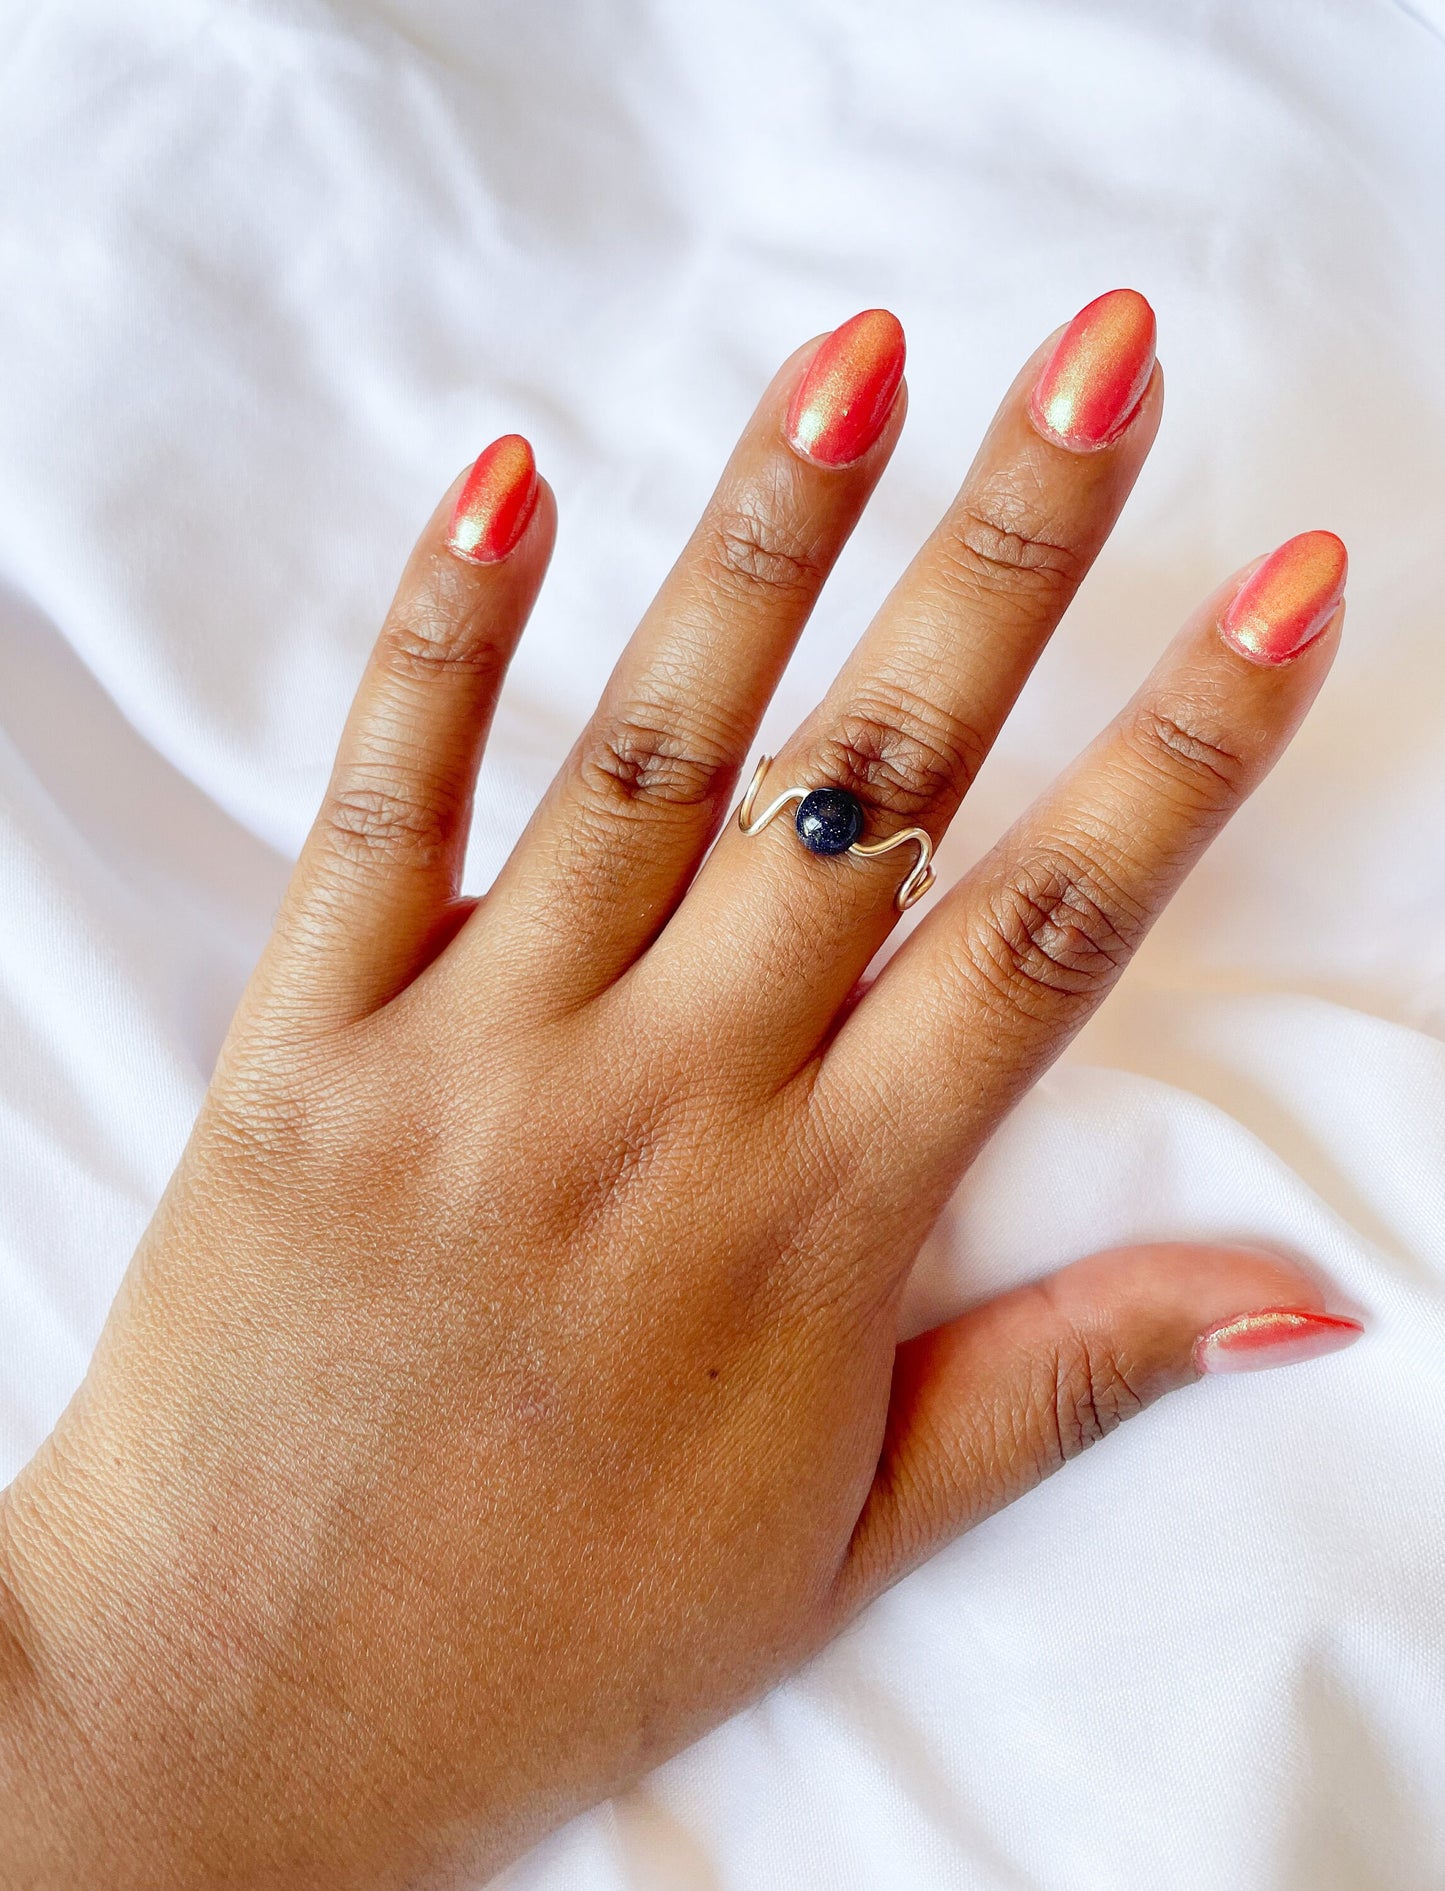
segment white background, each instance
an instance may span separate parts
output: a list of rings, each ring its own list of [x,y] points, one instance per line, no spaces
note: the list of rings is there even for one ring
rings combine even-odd
[[[24,1462],[76,1383],[128,1253],[173,1163],[321,785],[351,687],[410,539],[455,471],[499,431],[526,431],[561,501],[558,561],[512,678],[484,773],[471,878],[485,884],[567,745],[763,383],[796,343],[872,303],[894,307],[909,332],[912,409],[900,453],[789,674],[763,736],[776,738],[807,708],[959,478],[997,394],[1038,339],[1102,289],[1133,283],[1155,302],[1169,393],[1163,435],[1124,521],[1026,695],[942,855],[955,873],[1117,706],[1195,599],[1222,574],[1301,528],[1337,529],[1353,553],[1346,650],[1289,757],[1196,874],[1099,1020],[995,1140],[923,1259],[912,1324],[1096,1247],[1135,1237],[1221,1236],[1276,1242],[1316,1266],[1335,1306],[1364,1314],[1368,1338],[1337,1359],[1179,1393],[905,1583],[807,1671],[618,1803],[577,1821],[507,1879],[528,1891],[747,1891],[960,1886],[986,1891],[1436,1891],[1445,1879],[1445,645],[1439,603],[1445,476],[1445,7],[1432,0],[832,0],[484,5],[475,0],[8,0],[0,38],[0,1477]]]

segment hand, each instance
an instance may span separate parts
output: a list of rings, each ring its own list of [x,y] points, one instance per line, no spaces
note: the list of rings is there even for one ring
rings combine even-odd
[[[191,1142],[128,1274],[82,1391],[5,1502],[1,1879],[7,1885],[394,1887],[498,1866],[563,1817],[621,1786],[787,1671],[910,1567],[1159,1394],[1209,1368],[1306,1356],[1356,1336],[1294,1265],[1255,1250],[1161,1247],[1095,1257],[896,1347],[898,1301],[922,1240],[984,1140],[1100,1001],[1193,860],[1280,754],[1331,664],[1342,614],[1343,547],[1312,532],[1219,587],[1109,731],[931,912],[860,998],[917,850],[810,855],[787,808],[758,832],[719,831],[766,701],[903,425],[902,333],[875,311],[793,356],[763,398],[689,544],[623,655],[596,713],[492,890],[478,903],[457,893],[473,781],[498,690],[551,551],[555,504],[515,436],[492,446],[426,527],[383,629],[273,938],[241,1005]],[[1130,490],[1159,422],[1162,394],[1147,303],[1117,291],[1037,352],[1007,396],[961,491],[815,712],[769,769],[754,813],[790,787],[839,787],[823,828],[846,841],[854,796],[870,842],[910,826],[938,839]]]

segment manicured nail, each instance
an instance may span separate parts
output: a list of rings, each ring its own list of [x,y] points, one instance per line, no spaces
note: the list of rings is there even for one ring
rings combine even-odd
[[[1279,664],[1298,654],[1322,631],[1342,601],[1349,563],[1343,542],[1329,531],[1311,531],[1290,539],[1270,555],[1243,584],[1220,622],[1224,638],[1244,655],[1262,664]]]
[[[795,391],[786,422],[786,436],[796,451],[821,464],[835,468],[856,461],[876,441],[892,409],[903,374],[905,358],[905,337],[896,316],[877,308],[857,314],[824,340]]]
[[[1364,1329],[1360,1322],[1349,1318],[1300,1309],[1273,1308],[1241,1316],[1207,1330],[1196,1341],[1193,1354],[1196,1370],[1203,1374],[1231,1373],[1272,1367],[1310,1359],[1346,1347],[1360,1337]]]
[[[506,557],[518,543],[534,509],[539,486],[532,447],[524,437],[511,433],[492,442],[474,462],[453,511],[446,543],[454,554],[477,565],[495,563]]]
[[[1156,325],[1153,309],[1144,297],[1132,289],[1118,289],[1095,299],[1075,316],[1054,349],[1030,397],[1030,414],[1037,428],[1056,443],[1075,451],[1093,451],[1116,440],[1129,424],[1149,384],[1155,361]]]

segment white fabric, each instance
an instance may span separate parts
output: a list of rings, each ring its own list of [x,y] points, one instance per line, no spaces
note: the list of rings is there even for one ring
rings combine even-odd
[[[1445,7],[1440,0],[887,0],[480,6],[473,0],[15,0],[0,16],[0,1033],[0,1475],[25,1460],[77,1381],[120,1272],[184,1139],[226,1020],[305,827],[374,625],[414,532],[455,470],[501,430],[528,432],[563,510],[555,573],[515,668],[484,773],[471,877],[485,883],[559,759],[765,379],[797,341],[872,303],[896,308],[909,332],[912,410],[899,455],[779,694],[765,737],[804,712],[956,482],[999,391],[1040,336],[1105,287],[1135,283],[1156,303],[1170,391],[1163,436],[1121,527],[1020,706],[943,855],[956,871],[1121,702],[1191,603],[1221,574],[1300,528],[1335,527],[1354,555],[1346,651],[1289,757],[1196,874],[1101,1017],[991,1145],[923,1261],[912,1323],[1095,1248],[1133,1237],[1227,1236],[1276,1242],[1310,1261],[1370,1335],[1338,1359],[1180,1393],[932,1563],[803,1673],[614,1805],[580,1819],[507,1877],[517,1891],[969,1886],[985,1891],[1420,1891],[1445,1883],[1445,1047],[1445,667],[1437,557],[1445,495]]]

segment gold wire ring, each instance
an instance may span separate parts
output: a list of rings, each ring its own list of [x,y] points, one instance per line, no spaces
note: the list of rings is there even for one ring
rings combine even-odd
[[[924,896],[934,883],[935,875],[932,863],[933,843],[928,833],[920,827],[908,827],[880,840],[869,842],[856,839],[845,847],[813,850],[846,852],[862,857],[875,857],[912,841],[918,848],[917,858],[897,890],[894,903],[900,914]],[[794,802],[802,803],[817,791],[802,787],[790,788],[776,798],[755,819],[753,812],[759,791],[773,758],[764,754],[760,759],[738,809],[738,821],[741,832],[749,837],[761,832],[777,815]],[[849,795],[847,799],[856,803],[856,797]]]

